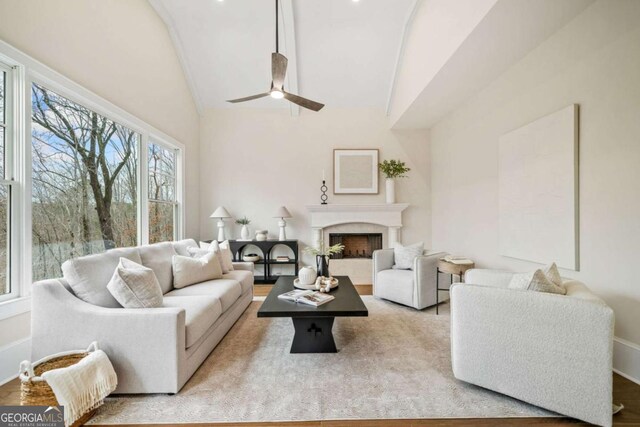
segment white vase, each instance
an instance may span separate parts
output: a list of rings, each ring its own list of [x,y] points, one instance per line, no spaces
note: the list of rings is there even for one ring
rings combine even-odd
[[[302,285],[310,285],[314,283],[316,281],[317,275],[316,271],[311,267],[307,266],[300,268],[300,270],[298,276],[299,276],[299,280]]]
[[[386,178],[386,203],[389,204],[394,204],[395,202],[395,180],[391,178]]]
[[[242,225],[241,232],[241,239],[244,240],[250,240],[250,235],[249,230],[247,225]]]

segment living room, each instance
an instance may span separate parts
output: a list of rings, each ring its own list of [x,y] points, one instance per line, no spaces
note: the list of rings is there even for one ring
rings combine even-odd
[[[65,424],[368,425],[522,425],[553,424],[640,425],[640,293],[632,277],[640,236],[639,218],[640,2],[633,0],[207,0],[184,2],[178,0],[0,0],[0,138],[2,145],[1,229],[0,360],[0,413],[21,414],[16,408],[61,407]],[[316,307],[277,298],[298,287],[324,304]],[[42,360],[54,356],[69,364],[41,374]],[[67,389],[72,375],[78,375],[89,399]],[[78,407],[58,386],[82,401]]]

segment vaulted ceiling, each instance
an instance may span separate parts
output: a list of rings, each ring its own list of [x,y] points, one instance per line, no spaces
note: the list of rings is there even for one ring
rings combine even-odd
[[[285,89],[333,107],[369,107],[386,108],[392,83],[405,25],[416,0],[280,0],[280,51],[289,58],[289,69]],[[243,104],[229,105],[225,100],[261,93],[268,90],[271,80],[270,55],[275,49],[275,5],[273,0],[148,0],[167,24],[199,108],[215,108],[224,107],[289,108],[289,103],[266,98]]]

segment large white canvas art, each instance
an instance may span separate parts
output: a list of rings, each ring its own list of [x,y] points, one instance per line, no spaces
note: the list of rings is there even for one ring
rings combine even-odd
[[[505,256],[542,263],[555,262],[562,268],[579,270],[578,243],[578,105],[572,105],[501,136],[499,140],[499,251]]]

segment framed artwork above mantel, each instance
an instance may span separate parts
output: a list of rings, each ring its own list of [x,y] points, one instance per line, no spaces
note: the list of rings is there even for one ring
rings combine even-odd
[[[334,194],[379,194],[378,179],[378,175],[379,149],[334,149],[334,160],[333,164],[334,180]]]

